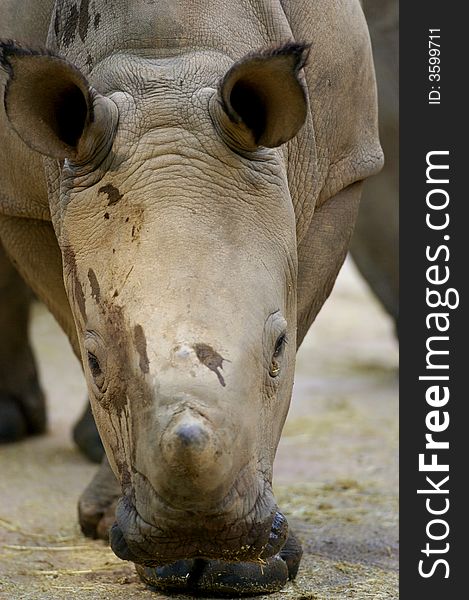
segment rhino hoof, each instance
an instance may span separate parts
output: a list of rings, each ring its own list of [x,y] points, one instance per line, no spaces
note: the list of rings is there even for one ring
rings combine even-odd
[[[171,564],[158,567],[148,567],[140,565],[136,565],[137,572],[144,583],[154,590],[168,592],[178,592],[196,595],[236,596],[262,594],[276,592],[282,589],[288,580],[296,577],[302,554],[302,548],[297,538],[290,532],[287,542],[279,554],[258,563],[251,562],[229,563],[220,561],[200,559],[181,560]]]
[[[34,389],[23,398],[18,397],[9,393],[0,392],[0,444],[5,443],[9,443],[18,441],[28,436],[43,433],[46,429],[46,411],[44,398],[38,384],[35,390]]]
[[[91,462],[100,463],[104,455],[104,450],[91,410],[89,402],[87,402],[86,409],[81,417],[74,427],[73,432],[73,439],[80,450]]]

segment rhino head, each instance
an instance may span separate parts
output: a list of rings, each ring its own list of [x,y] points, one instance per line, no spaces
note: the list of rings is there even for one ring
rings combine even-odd
[[[93,413],[111,465],[123,488],[110,541],[117,555],[141,564],[164,564],[184,558],[202,557],[241,562],[277,554],[287,535],[286,521],[278,511],[271,487],[273,461],[291,397],[296,346],[296,293],[297,259],[294,213],[288,185],[283,144],[297,134],[307,115],[307,102],[301,71],[308,48],[294,44],[250,54],[235,63],[224,55],[207,51],[169,58],[144,58],[116,54],[103,60],[94,68],[91,85],[79,69],[60,56],[5,44],[2,61],[10,76],[4,100],[9,122],[26,144],[46,156],[51,216],[63,259],[64,282],[75,322]]]

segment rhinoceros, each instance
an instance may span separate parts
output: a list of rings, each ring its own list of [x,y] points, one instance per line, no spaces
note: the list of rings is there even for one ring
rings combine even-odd
[[[399,103],[398,62],[399,4],[398,0],[362,0],[362,4],[371,36],[378,89],[379,123],[380,137],[385,157],[385,166],[378,175],[369,179],[364,186],[358,217],[350,248],[352,256],[360,271],[394,322],[397,333],[399,310],[399,258],[398,254],[399,234],[398,208],[399,202]]]
[[[91,536],[109,534],[112,548],[120,558],[134,562],[143,581],[161,589],[218,593],[252,593],[279,589],[297,570],[302,551],[272,493],[272,465],[291,397],[296,350],[330,292],[348,249],[364,180],[383,166],[378,136],[375,79],[368,31],[359,0],[247,0],[58,0],[0,0],[1,92],[5,102],[0,115],[0,233],[2,244],[18,271],[61,324],[83,366],[93,412],[108,457],[79,502],[82,531]],[[42,412],[34,424],[28,420],[41,396],[25,390],[11,376],[4,414],[36,432],[45,426]],[[23,351],[27,341],[23,328],[8,328],[12,353]],[[27,356],[30,387],[35,388],[34,371]],[[10,295],[17,279],[9,277]]]

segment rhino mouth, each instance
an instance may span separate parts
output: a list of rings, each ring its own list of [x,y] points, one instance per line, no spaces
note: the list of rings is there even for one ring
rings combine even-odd
[[[286,518],[275,505],[266,517],[254,519],[245,518],[233,523],[226,522],[222,527],[212,525],[209,519],[181,518],[178,525],[170,527],[165,524],[161,526],[146,522],[138,513],[130,498],[124,495],[118,502],[116,513],[116,521],[110,531],[111,548],[118,557],[144,566],[155,567],[186,559],[212,559],[230,562],[255,561],[272,557],[279,553],[288,538],[288,524]],[[253,510],[252,514],[258,514],[258,510]],[[260,499],[256,504],[263,504]]]

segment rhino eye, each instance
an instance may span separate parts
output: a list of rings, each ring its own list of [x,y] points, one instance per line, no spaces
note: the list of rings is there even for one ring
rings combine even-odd
[[[278,361],[283,352],[285,345],[287,341],[286,333],[282,333],[277,339],[274,350],[269,370],[270,377],[277,377],[280,372],[280,365]]]
[[[99,376],[101,373],[101,369],[99,363],[99,362],[96,356],[90,352],[88,352],[88,364],[92,375],[95,377]]]
[[[87,353],[88,363],[89,369],[96,383],[97,387],[101,389],[104,383],[104,376],[97,358],[94,354],[88,351]]]
[[[278,358],[281,354],[287,341],[286,333],[282,333],[278,338],[276,342],[274,351],[273,356],[274,358]]]

